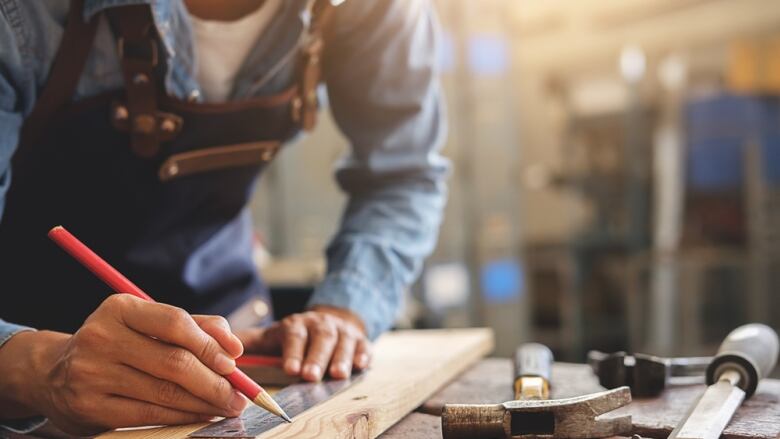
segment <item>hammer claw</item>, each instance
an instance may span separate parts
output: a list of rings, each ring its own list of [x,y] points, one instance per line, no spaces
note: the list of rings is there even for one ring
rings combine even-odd
[[[613,417],[603,417],[601,416],[631,402],[631,394],[628,386],[615,389],[563,400],[557,400],[560,404],[554,410],[556,422],[553,437],[558,438],[583,438],[606,437],[628,432],[631,430],[631,416]]]

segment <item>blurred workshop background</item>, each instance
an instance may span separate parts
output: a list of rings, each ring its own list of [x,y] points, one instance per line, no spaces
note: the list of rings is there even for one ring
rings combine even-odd
[[[398,327],[440,327],[491,326],[497,331],[497,355],[508,356],[518,343],[532,339],[549,345],[560,360],[583,361],[588,349],[636,351],[664,355],[712,354],[727,331],[752,320],[780,328],[780,32],[780,1],[768,0],[438,0],[437,5],[444,33],[440,60],[451,131],[445,152],[454,164],[449,202],[438,247],[409,296]],[[325,111],[317,131],[281,155],[258,192],[254,205],[258,234],[258,261],[273,289],[292,297],[305,295],[324,273],[322,252],[335,229],[344,201],[332,178],[333,165],[347,145]],[[276,304],[284,314],[285,301]]]

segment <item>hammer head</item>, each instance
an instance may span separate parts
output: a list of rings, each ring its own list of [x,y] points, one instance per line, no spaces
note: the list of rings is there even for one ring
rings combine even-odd
[[[492,405],[445,405],[442,415],[442,427],[444,439],[483,439],[578,438],[599,438],[629,433],[632,428],[630,415],[606,419],[597,419],[602,415],[625,405],[631,402],[631,394],[628,386],[615,389],[583,396],[554,400],[521,400]]]

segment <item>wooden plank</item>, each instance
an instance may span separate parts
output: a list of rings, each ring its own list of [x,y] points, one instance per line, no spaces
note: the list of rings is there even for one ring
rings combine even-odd
[[[430,398],[421,408],[424,413],[439,414],[444,403],[479,403],[500,402],[511,398],[512,364],[509,359],[487,359],[479,363]],[[704,385],[670,387],[660,397],[635,400],[632,404],[614,412],[614,416],[629,414],[633,416],[634,429],[633,433],[648,437],[667,437],[676,424],[685,414],[689,406],[704,390]],[[742,405],[724,432],[723,439],[780,439],[780,380],[766,379],[759,386],[757,393]],[[577,364],[556,363],[553,368],[552,391],[554,398],[574,396],[603,390],[587,365]]]
[[[454,329],[450,330],[400,331],[385,334],[376,342],[372,366],[358,382],[342,393],[296,417],[292,424],[281,425],[259,436],[258,439],[311,438],[325,437],[339,438],[374,439],[420,405],[433,393],[491,351],[494,343],[492,330],[484,329]],[[181,438],[205,425],[197,424],[188,426],[155,428],[139,430],[116,431],[101,435],[100,439],[166,439]]]

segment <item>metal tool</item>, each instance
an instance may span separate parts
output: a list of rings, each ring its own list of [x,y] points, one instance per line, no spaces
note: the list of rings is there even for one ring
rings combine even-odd
[[[550,383],[553,360],[553,354],[547,346],[537,343],[526,343],[517,348],[515,353],[514,366],[515,374],[513,388],[514,386],[515,399],[519,400],[540,399],[549,399],[550,391]]]
[[[597,438],[628,434],[632,430],[631,415],[599,420],[599,416],[630,403],[632,394],[627,386],[620,388],[578,397],[554,400],[523,400],[511,401],[500,404],[471,405],[465,404],[445,404],[442,414],[442,429],[444,439],[559,438]]]
[[[601,385],[608,389],[626,385],[631,387],[633,397],[644,397],[655,396],[662,392],[667,385],[684,385],[704,383],[705,372],[713,357],[666,358],[645,354],[639,354],[629,355],[625,352],[605,353],[596,350],[588,352],[588,362],[598,378]]]
[[[463,439],[536,438],[540,437],[555,438],[592,438],[612,436],[629,432],[632,428],[630,415],[607,419],[596,419],[601,415],[630,403],[631,395],[628,387],[572,398],[553,400],[548,399],[553,358],[551,351],[544,344],[528,343],[518,348],[515,355],[515,372],[514,389],[517,400],[498,404],[446,404],[442,411],[442,430],[444,439]]]
[[[193,438],[253,438],[285,422],[269,413],[255,406],[249,406],[240,417],[224,419],[187,435]],[[290,416],[294,417],[339,393],[347,388],[359,379],[361,375],[354,375],[351,379],[295,384],[286,387],[274,395],[275,399]]]
[[[745,400],[753,395],[760,380],[772,371],[776,365],[780,346],[777,333],[766,325],[758,324],[749,324],[740,327],[731,332],[722,343],[717,354],[709,365],[706,374],[708,388],[678,425],[672,432],[668,439],[717,439],[730,421],[734,413]]]

